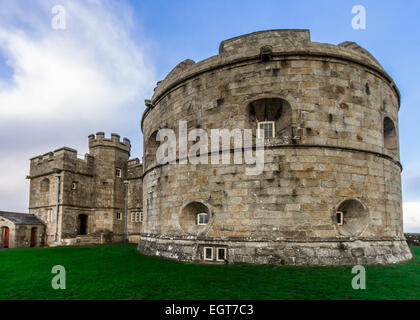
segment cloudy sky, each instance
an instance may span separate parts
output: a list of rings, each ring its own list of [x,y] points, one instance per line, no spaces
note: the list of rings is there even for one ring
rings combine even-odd
[[[403,95],[400,116],[400,140],[403,177],[404,223],[406,232],[420,232],[420,151],[418,140],[418,118],[420,114],[420,95],[418,75],[420,71],[418,60],[420,24],[417,14],[420,10],[420,2],[416,0],[396,2],[374,0],[364,1],[344,1],[220,0],[125,0],[60,0],[0,0],[0,210],[28,212],[28,181],[24,179],[29,172],[29,158],[65,146],[77,149],[81,155],[87,152],[87,135],[98,131],[115,132],[133,141],[132,157],[141,157],[142,144],[139,124],[145,100],[151,97],[156,81],[161,79],[178,63],[187,58],[197,61],[216,54],[221,40],[257,30],[284,28],[297,28],[310,29],[312,41],[333,43],[337,44],[346,40],[358,42],[375,56],[394,79]],[[352,7],[357,4],[364,5],[367,13],[366,30],[354,30],[351,25]],[[51,9],[58,4],[66,9],[66,26],[65,30],[52,28],[52,21],[56,15]]]

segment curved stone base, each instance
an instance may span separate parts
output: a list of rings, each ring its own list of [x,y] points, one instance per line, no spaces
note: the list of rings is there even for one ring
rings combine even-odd
[[[181,261],[215,263],[240,263],[286,265],[350,265],[393,264],[403,262],[412,259],[412,253],[404,239],[384,239],[344,240],[330,240],[309,242],[285,241],[271,241],[267,240],[261,241],[245,239],[233,240],[220,240],[208,238],[199,239],[186,237],[172,238],[147,235],[141,235],[137,250],[144,255],[158,256]],[[226,248],[226,261],[217,261],[215,257],[212,261],[205,261],[203,255],[204,247],[213,247],[214,256],[217,248]]]

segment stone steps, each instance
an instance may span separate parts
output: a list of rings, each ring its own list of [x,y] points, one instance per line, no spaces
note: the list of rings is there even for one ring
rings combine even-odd
[[[78,236],[75,238],[75,242],[74,245],[81,245],[79,246],[88,245],[97,245],[101,243],[101,240],[99,236],[85,235],[87,236]]]

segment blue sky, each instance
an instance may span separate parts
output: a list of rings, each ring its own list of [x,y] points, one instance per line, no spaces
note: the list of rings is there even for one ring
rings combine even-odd
[[[0,190],[0,210],[28,211],[28,183],[24,178],[29,170],[29,158],[66,145],[78,149],[81,154],[87,152],[87,136],[95,131],[116,132],[133,140],[133,157],[140,157],[142,148],[139,124],[145,98],[149,99],[156,81],[162,79],[178,63],[187,58],[198,61],[217,54],[219,44],[222,40],[242,34],[267,29],[310,29],[312,41],[337,44],[344,41],[355,41],[373,54],[393,78],[403,95],[400,113],[400,139],[401,159],[403,166],[403,197],[406,220],[411,221],[405,230],[420,232],[420,219],[416,222],[415,214],[420,211],[420,151],[418,147],[418,125],[420,98],[419,82],[420,66],[418,62],[420,23],[417,15],[420,10],[420,2],[416,0],[394,1],[311,1],[200,0],[108,1],[0,0],[0,147],[2,152]],[[51,7],[57,4],[63,5],[67,11],[67,30],[51,30]],[[366,30],[353,30],[351,24],[353,6],[359,4],[366,6]]]

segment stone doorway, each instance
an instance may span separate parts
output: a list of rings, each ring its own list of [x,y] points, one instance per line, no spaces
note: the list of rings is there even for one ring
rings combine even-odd
[[[30,247],[35,247],[36,245],[36,234],[37,228],[35,227],[34,226],[31,230],[30,245]]]
[[[4,238],[3,247],[5,248],[9,248],[9,244],[10,230],[8,227],[5,227],[4,230]]]
[[[87,228],[88,216],[85,214],[79,214],[78,219],[78,235],[87,235]]]

